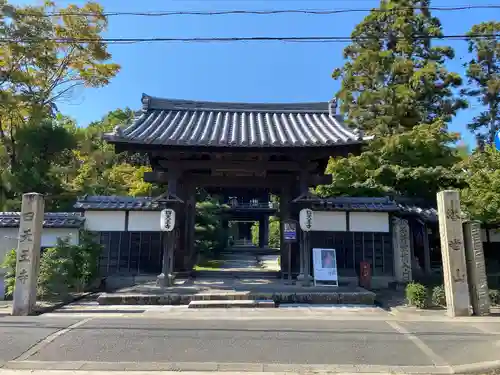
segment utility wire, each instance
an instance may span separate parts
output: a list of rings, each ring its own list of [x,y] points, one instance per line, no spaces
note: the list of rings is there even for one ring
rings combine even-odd
[[[387,9],[367,8],[363,9],[359,8],[322,10],[304,9],[268,10],[236,10],[214,11],[159,11],[137,12],[104,12],[101,14],[80,12],[48,12],[44,14],[15,10],[14,11],[21,15],[36,17],[71,16],[90,17],[102,15],[107,17],[122,16],[139,16],[154,17],[192,15],[206,16],[223,15],[262,15],[285,14],[329,15],[336,14],[364,12],[393,13],[411,10],[419,10],[422,8],[414,7],[401,7],[403,8]],[[453,6],[433,7],[425,8],[431,11],[460,11],[478,9],[500,9],[500,5],[465,5],[463,6]]]
[[[57,43],[89,43],[120,44],[135,43],[158,42],[175,42],[198,43],[225,42],[260,42],[271,41],[294,42],[338,42],[365,41],[370,41],[375,39],[384,40],[379,38],[361,37],[356,38],[341,36],[295,36],[287,37],[265,36],[253,36],[249,37],[206,37],[192,38],[170,37],[132,38],[39,38],[35,37],[31,38],[0,38],[0,43],[25,43],[43,41],[51,41]],[[427,40],[443,39],[454,40],[487,39],[495,39],[500,38],[500,34],[494,34],[446,35],[440,36],[416,35],[411,37],[414,39]],[[394,41],[402,39],[395,36]]]

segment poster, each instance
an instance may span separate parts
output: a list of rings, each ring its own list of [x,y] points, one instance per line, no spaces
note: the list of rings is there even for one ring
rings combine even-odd
[[[336,249],[329,249],[313,248],[313,256],[314,278],[314,283],[321,282],[333,282],[333,284],[338,286],[338,277],[336,255]]]

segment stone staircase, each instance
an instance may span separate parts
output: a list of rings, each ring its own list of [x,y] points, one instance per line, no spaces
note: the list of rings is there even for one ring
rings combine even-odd
[[[218,279],[229,279],[233,278],[238,279],[276,279],[281,277],[281,271],[263,271],[251,270],[247,271],[241,270],[215,270],[213,271],[203,270],[201,271],[192,271],[191,277],[195,279],[209,279],[213,280]]]
[[[198,301],[194,300],[189,303],[188,308],[276,308],[276,303],[272,300],[222,300],[206,300]]]

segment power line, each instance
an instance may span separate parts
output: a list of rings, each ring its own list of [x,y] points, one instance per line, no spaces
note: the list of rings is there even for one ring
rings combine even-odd
[[[36,17],[70,16],[91,17],[98,15],[102,15],[107,17],[122,16],[141,16],[152,17],[175,16],[192,15],[205,16],[228,15],[262,15],[285,14],[331,15],[336,14],[366,12],[393,13],[401,11],[418,10],[422,8],[414,7],[403,7],[394,9],[377,9],[361,8],[321,10],[307,9],[266,10],[242,10],[208,11],[159,11],[137,12],[104,12],[101,14],[94,13],[64,12],[49,12],[41,14],[16,10],[15,11],[22,15]],[[500,9],[500,5],[465,5],[463,6],[453,6],[433,7],[425,8],[431,11],[459,11],[479,9]]]
[[[293,42],[337,42],[370,41],[376,39],[383,40],[379,38],[361,37],[354,38],[343,36],[292,36],[288,37],[266,36],[252,36],[250,37],[196,37],[192,38],[172,37],[131,38],[35,38],[0,38],[0,43],[25,43],[41,41],[51,41],[57,43],[90,43],[94,42],[99,43],[112,44],[144,43],[149,42],[175,42],[198,43],[225,42],[263,42],[270,41]],[[461,34],[456,35],[431,36],[425,35],[417,36],[419,35],[412,36],[413,39],[428,40],[458,40],[481,39],[493,39],[500,38],[500,34],[473,34],[469,35]],[[395,36],[395,41],[402,39]]]

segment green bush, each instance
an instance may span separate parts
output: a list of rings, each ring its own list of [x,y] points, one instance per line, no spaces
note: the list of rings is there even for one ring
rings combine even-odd
[[[269,219],[269,229],[268,246],[271,248],[280,248],[280,235],[281,231],[280,226],[280,221],[278,217],[271,216]],[[259,241],[259,224],[257,221],[252,227],[252,243],[257,246]]]
[[[72,245],[68,239],[58,239],[56,246],[45,250],[40,259],[40,266],[37,289],[38,296],[42,298],[49,298],[57,296],[64,296],[71,292],[81,292],[93,282],[98,275],[98,263],[99,255],[102,250],[102,246],[96,243],[93,239],[91,234],[83,231],[80,235],[80,243],[77,245]],[[14,249],[6,255],[2,267],[7,268],[6,281],[6,295],[10,298],[13,294],[15,286],[16,260],[16,250]]]
[[[489,297],[492,305],[500,305],[500,290],[496,290],[492,289],[490,290],[489,291]]]
[[[435,286],[432,290],[431,300],[433,305],[439,307],[445,307],[446,305],[446,299],[445,290],[443,285],[437,285],[439,286]]]
[[[15,285],[16,263],[16,249],[12,249],[11,251],[6,254],[4,259],[0,267],[6,269],[5,279],[4,277],[5,283],[5,297],[12,298],[14,291]]]
[[[421,284],[412,282],[407,285],[405,291],[406,298],[409,305],[414,306],[418,308],[425,308],[427,305],[428,292],[425,286]]]

